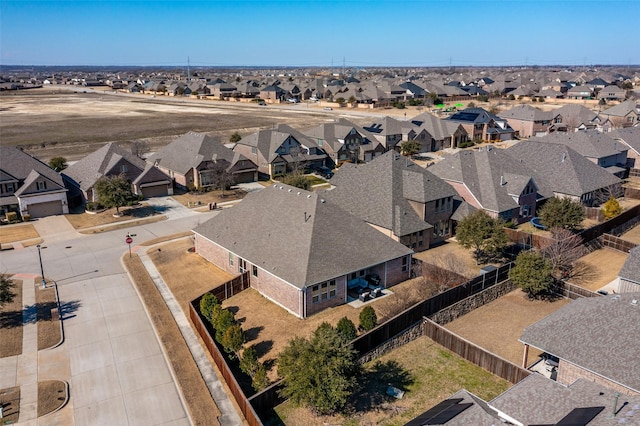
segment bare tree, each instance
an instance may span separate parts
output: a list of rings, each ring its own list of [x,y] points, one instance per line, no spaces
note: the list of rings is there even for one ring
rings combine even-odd
[[[563,118],[563,123],[566,124],[568,133],[569,132],[574,132],[578,127],[582,123],[579,116],[578,115],[574,113],[575,114],[570,114],[567,116]]]
[[[465,282],[469,276],[473,276],[464,263],[459,261],[451,252],[444,254],[436,254],[430,257],[428,263],[424,262],[422,265],[422,274],[425,279],[434,283],[437,287],[437,292],[442,292],[454,286]]]
[[[617,116],[613,117],[609,116],[608,120],[609,120],[613,128],[618,129],[625,127],[626,122],[627,124],[627,120],[625,117],[621,117]]]
[[[148,142],[147,142],[143,140],[138,140],[131,142],[130,149],[132,154],[140,158],[143,158],[146,154],[150,152],[150,148]]]
[[[552,264],[552,274],[556,279],[565,280],[571,280],[575,282],[589,281],[595,277],[595,269],[585,262],[578,260],[582,257],[588,254],[588,250],[583,241],[582,237],[564,228],[554,228],[551,230],[553,242],[546,247],[542,249],[542,255]]]
[[[215,188],[220,189],[222,193],[221,195],[224,197],[224,191],[228,188],[235,183],[235,177],[228,169],[229,164],[225,161],[218,161],[214,162],[210,162],[207,166],[207,170],[211,171],[211,178]]]

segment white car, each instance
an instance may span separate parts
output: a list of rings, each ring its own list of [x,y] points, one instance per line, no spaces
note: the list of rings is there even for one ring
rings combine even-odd
[[[288,101],[286,102],[293,103],[297,103],[299,102],[297,98],[290,98],[286,100]]]

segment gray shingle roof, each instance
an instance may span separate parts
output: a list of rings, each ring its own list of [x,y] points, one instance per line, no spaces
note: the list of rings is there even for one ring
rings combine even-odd
[[[597,190],[621,183],[619,179],[565,145],[528,140],[520,142],[505,150],[514,160],[520,161],[527,166],[539,187],[547,188],[558,194],[565,194],[577,197]]]
[[[369,223],[392,230],[395,235],[401,236],[431,228],[431,225],[421,219],[410,205],[408,200],[423,203],[457,195],[452,187],[429,171],[417,165],[407,158],[401,156],[392,150],[368,163],[355,165],[347,163],[342,166],[332,179],[332,183],[337,188],[321,193],[330,201]]]
[[[640,114],[640,102],[630,99],[612,107],[602,111],[602,115],[623,117],[633,111],[637,114]]]
[[[345,119],[342,118],[332,123],[325,123],[310,129],[302,131],[305,135],[313,140],[321,139],[330,146],[334,152],[338,152],[344,145],[344,140],[352,129],[358,132],[362,137],[364,141],[364,148],[367,150],[374,150],[380,143],[370,132],[359,126]]]
[[[298,288],[302,288],[410,254],[411,250],[374,229],[361,220],[322,198],[319,194],[280,184],[275,184],[260,191],[248,194],[236,207],[224,210],[208,221],[196,227],[193,231],[229,250],[237,255],[277,276]]]
[[[417,115],[410,120],[421,129],[425,129],[434,139],[440,141],[453,136],[458,129],[461,128],[461,124],[450,121],[441,119],[427,112]],[[419,133],[420,129],[416,132]]]
[[[640,293],[624,293],[619,295],[577,299],[524,330],[519,340],[622,385],[640,392],[640,321]],[[638,301],[637,305],[631,304],[634,299]]]
[[[284,124],[280,124],[274,129],[261,130],[243,138],[236,144],[241,145],[245,145],[256,148],[271,163],[278,155],[276,151],[284,142],[290,135],[302,145],[312,150],[318,149],[317,143],[302,133]]]
[[[640,246],[637,246],[629,252],[629,254],[618,275],[620,277],[640,284]]]
[[[629,127],[631,128],[617,129],[612,131],[608,134],[613,138],[621,141],[637,153],[640,154],[640,127]]]
[[[517,208],[518,204],[513,197],[520,195],[525,187],[532,179],[532,173],[526,165],[509,156],[506,150],[498,149],[478,151],[462,151],[447,157],[441,161],[429,167],[430,171],[441,178],[452,182],[463,183],[481,205],[483,209],[496,212],[501,212]],[[541,195],[545,198],[553,196],[549,188],[541,186],[537,178],[533,178],[534,182],[538,188]]]
[[[543,111],[537,108],[535,108],[529,105],[524,104],[522,105],[518,105],[505,111],[500,113],[499,116],[504,119],[509,119],[529,121],[533,121],[552,120],[553,116],[554,118],[558,114],[551,111]]]
[[[568,132],[555,132],[542,137],[534,137],[529,139],[533,141],[547,142],[561,144],[571,148],[586,158],[598,159],[611,156],[617,156],[620,152],[628,151],[627,146],[614,140],[607,134],[594,130],[584,130],[586,131]]]
[[[64,184],[61,175],[42,162],[17,148],[12,146],[0,146],[0,180],[17,180],[20,187],[15,189],[16,196],[25,195],[34,192],[40,193],[50,191],[56,191],[65,190]],[[47,182],[47,191],[39,190],[35,190],[33,183],[41,177]],[[2,205],[15,204],[16,198],[12,195],[8,197],[3,197]]]
[[[614,409],[615,391],[587,380],[581,378],[568,387],[534,373],[518,383],[505,392],[489,402],[490,406],[501,411],[516,420],[526,425],[555,425],[575,408],[604,407],[588,424],[588,426],[598,426],[624,424],[637,424],[632,421],[637,416],[640,397],[636,396],[621,395],[616,407],[619,411],[614,419],[610,417]],[[625,423],[618,422],[621,419],[628,419]]]
[[[193,132],[188,132],[173,141],[149,157],[147,161],[152,164],[156,162],[159,166],[176,172],[184,175],[190,170],[198,167],[203,161],[214,161],[223,160],[229,163],[229,168],[232,168],[234,164],[241,160],[248,160],[244,156],[226,147],[215,139],[205,134]]]

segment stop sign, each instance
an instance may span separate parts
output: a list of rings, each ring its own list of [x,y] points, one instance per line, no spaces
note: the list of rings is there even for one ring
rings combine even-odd
[[[126,241],[127,244],[131,244],[133,241],[134,240],[130,237],[127,237],[125,241]]]

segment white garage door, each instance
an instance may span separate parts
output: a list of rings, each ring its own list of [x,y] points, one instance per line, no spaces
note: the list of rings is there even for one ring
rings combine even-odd
[[[58,200],[58,201],[45,202],[45,203],[32,204],[28,206],[28,212],[32,218],[44,217],[54,215],[58,215],[63,214],[63,209],[62,202]]]

